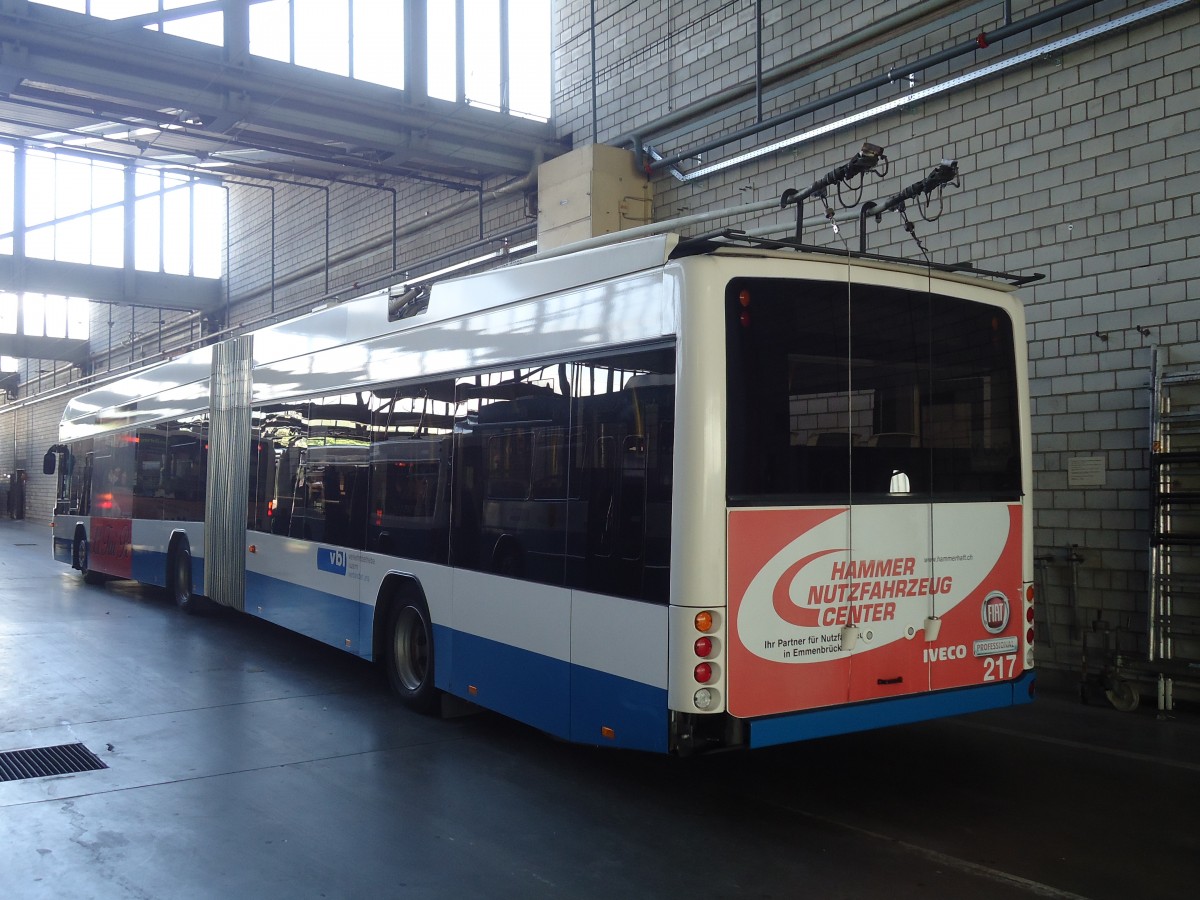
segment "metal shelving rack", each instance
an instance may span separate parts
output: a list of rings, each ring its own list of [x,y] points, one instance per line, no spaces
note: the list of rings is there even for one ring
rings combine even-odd
[[[1151,504],[1147,670],[1157,678],[1159,710],[1171,710],[1174,705],[1174,683],[1200,683],[1200,363],[1169,365],[1165,349],[1156,348],[1153,358],[1150,434],[1150,480]]]

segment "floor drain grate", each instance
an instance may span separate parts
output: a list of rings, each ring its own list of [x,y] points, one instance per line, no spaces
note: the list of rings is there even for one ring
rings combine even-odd
[[[81,743],[12,751],[0,752],[0,782],[20,780],[104,769],[108,766]]]

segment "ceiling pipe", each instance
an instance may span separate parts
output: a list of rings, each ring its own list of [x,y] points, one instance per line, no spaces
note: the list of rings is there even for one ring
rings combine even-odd
[[[886,54],[906,54],[909,48],[939,29],[941,20],[927,15],[914,25],[911,31],[901,33],[893,29],[886,38],[873,44],[864,44],[831,60],[818,60],[819,64],[808,67],[802,75],[778,84],[763,93],[763,101],[778,99],[787,92],[793,95],[816,93],[814,85],[823,80],[835,80],[841,72],[870,68]],[[746,100],[692,119],[684,126],[668,132],[658,132],[654,140],[659,146],[681,142],[686,135],[701,132],[708,134],[718,133],[727,127],[724,122],[736,117],[746,118],[754,107],[751,101]],[[970,6],[954,8],[959,20],[970,20],[988,14],[995,5],[995,0],[975,0]],[[755,115],[754,121],[761,121],[761,115]]]
[[[981,80],[993,77],[1009,69],[1093,39],[1113,30],[1132,26],[1136,22],[1162,14],[1189,3],[1194,0],[1160,0],[1159,3],[1095,25],[1073,34],[992,62],[983,67],[951,78],[946,81],[915,89],[896,98],[877,103],[873,106],[739,154],[716,163],[705,165],[684,174],[672,168],[672,174],[681,181],[688,182],[742,164],[751,160],[880,116],[884,114]]]
[[[863,43],[909,24],[944,8],[956,5],[948,0],[924,0],[888,17],[795,58],[789,62],[762,74],[761,88],[768,88],[786,81],[818,64],[847,51],[861,47]],[[656,135],[680,125],[686,125],[699,116],[752,97],[758,85],[754,83],[746,83],[729,88],[649,123],[634,131],[623,134],[609,142],[615,146],[631,146],[636,149],[640,137]]]
[[[808,114],[834,105],[862,94],[894,83],[900,79],[969,53],[975,52],[992,44],[1087,7],[1094,6],[1099,0],[1070,0],[1064,3],[989,33],[982,33],[969,41],[849,87],[729,134],[681,152],[654,160],[644,166],[649,171],[660,171],[702,153],[723,147]]]

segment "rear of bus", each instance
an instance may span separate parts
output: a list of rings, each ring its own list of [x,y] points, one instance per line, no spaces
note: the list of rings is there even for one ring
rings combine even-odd
[[[1027,702],[1033,693],[1033,605],[1028,484],[1031,476],[1023,318],[1019,304],[1006,288],[877,263],[718,255],[681,262],[679,432],[676,477],[676,536],[671,623],[670,706],[678,712],[677,746],[735,743],[762,746]]]

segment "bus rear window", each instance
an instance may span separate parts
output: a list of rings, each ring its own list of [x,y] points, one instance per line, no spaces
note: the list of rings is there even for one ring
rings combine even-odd
[[[728,379],[728,495],[732,505],[782,505],[943,500],[1018,499],[1021,491],[1014,340],[1010,318],[998,307],[917,291],[867,285],[778,279],[744,279],[731,282],[726,294]]]

